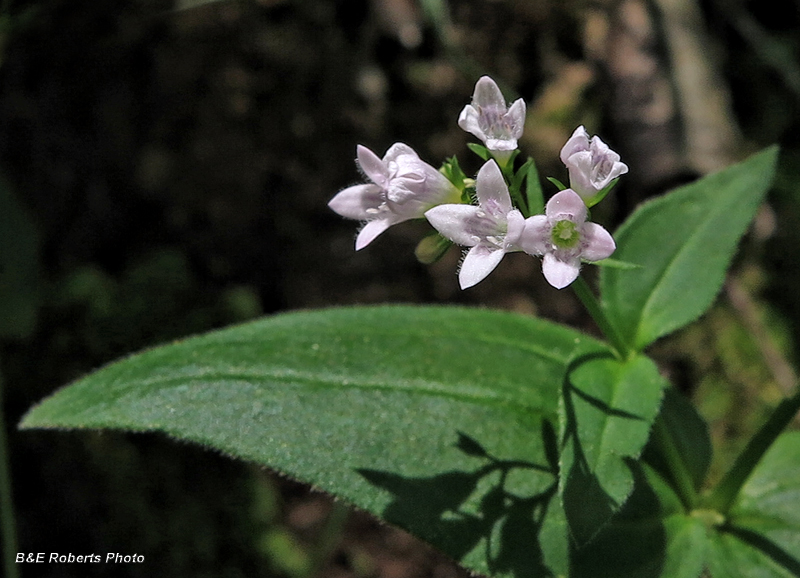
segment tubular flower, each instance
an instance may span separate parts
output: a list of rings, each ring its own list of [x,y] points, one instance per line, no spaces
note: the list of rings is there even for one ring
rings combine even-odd
[[[500,169],[493,159],[483,165],[476,178],[476,193],[479,205],[453,204],[443,204],[428,210],[425,215],[429,222],[445,237],[462,246],[471,247],[463,260],[459,274],[459,282],[462,289],[470,287],[481,281],[493,271],[507,252],[519,250],[516,244],[523,232],[525,220],[519,210],[513,208],[508,189]]]
[[[491,152],[509,153],[517,148],[517,140],[522,136],[526,111],[525,103],[521,98],[514,102],[509,109],[500,90],[495,82],[487,76],[483,76],[476,83],[472,100],[472,104],[466,106],[459,115],[458,126],[479,138]]]
[[[613,179],[628,172],[628,167],[620,161],[620,156],[609,148],[598,136],[590,137],[584,126],[579,126],[561,150],[560,157],[569,170],[570,187],[586,201],[590,200],[611,183]]]
[[[448,179],[433,167],[421,160],[415,151],[405,144],[397,143],[390,147],[382,159],[366,147],[359,145],[357,149],[358,164],[371,183],[355,185],[340,191],[327,205],[340,216],[367,222],[357,236],[355,248],[359,250],[365,247],[390,226],[414,218],[422,218],[427,209],[446,202],[457,202],[460,198],[460,193]]]
[[[543,256],[542,270],[547,281],[557,289],[565,288],[578,277],[581,260],[596,261],[609,257],[616,248],[613,238],[602,226],[586,221],[587,209],[581,197],[571,189],[565,189],[552,197],[546,206],[545,215],[536,215],[526,219],[524,232],[518,242],[521,249],[530,254]]]

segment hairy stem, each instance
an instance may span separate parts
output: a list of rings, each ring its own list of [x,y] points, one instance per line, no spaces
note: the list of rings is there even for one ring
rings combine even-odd
[[[614,352],[619,358],[624,359],[630,354],[630,350],[619,335],[616,329],[606,315],[600,303],[588,285],[583,277],[579,276],[571,285],[575,293],[583,304],[611,345]]]

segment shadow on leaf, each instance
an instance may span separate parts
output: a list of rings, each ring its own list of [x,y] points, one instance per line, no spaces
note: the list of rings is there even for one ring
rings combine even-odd
[[[571,578],[661,578],[666,557],[667,535],[663,522],[661,508],[658,497],[648,483],[640,468],[634,466],[635,490],[624,506],[600,531],[589,544],[581,548],[574,547],[571,557]]]
[[[407,477],[394,473],[368,469],[357,470],[370,483],[391,493],[394,497],[382,514],[386,520],[399,525],[436,546],[457,560],[461,560],[477,549],[484,555],[490,574],[512,574],[519,578],[534,578],[551,575],[544,563],[538,537],[550,501],[557,498],[557,478],[553,464],[544,465],[518,460],[504,460],[494,457],[474,438],[460,432],[455,447],[469,457],[482,459],[484,463],[472,471],[452,471],[425,477]],[[509,476],[520,471],[546,475],[548,482],[541,491],[533,495],[521,496],[510,488]],[[552,426],[546,421],[542,434],[546,443],[555,442]],[[557,449],[548,447],[548,459]]]

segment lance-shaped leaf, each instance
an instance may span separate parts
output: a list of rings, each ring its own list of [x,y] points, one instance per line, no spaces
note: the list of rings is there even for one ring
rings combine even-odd
[[[772,181],[778,151],[777,147],[772,147],[742,162],[643,204],[627,220],[614,235],[617,245],[613,258],[642,267],[630,270],[607,268],[601,269],[601,294],[606,312],[627,344],[635,350],[641,350],[657,339],[691,322],[706,311],[722,286],[725,273],[736,250],[739,240],[746,230]]]
[[[475,571],[502,576],[534,577],[542,574],[545,563],[564,566],[565,541],[557,539],[558,519],[552,507],[556,484],[549,420],[556,421],[560,385],[570,363],[577,357],[608,350],[604,345],[575,331],[540,320],[507,313],[457,308],[388,306],[338,309],[284,314],[152,349],[108,366],[57,392],[26,415],[22,428],[112,428],[137,431],[158,431],[276,469],[341,497],[421,536]],[[545,545],[537,547],[537,532],[547,527]],[[527,547],[510,547],[510,539]]]

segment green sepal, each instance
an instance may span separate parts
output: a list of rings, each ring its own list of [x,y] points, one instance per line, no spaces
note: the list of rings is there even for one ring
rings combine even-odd
[[[491,154],[489,150],[484,146],[480,144],[474,143],[467,143],[467,147],[474,153],[482,159],[482,160],[487,161],[491,158]]]
[[[588,208],[592,207],[597,204],[605,198],[611,190],[615,187],[619,180],[619,178],[615,178],[617,179],[612,180],[609,184],[596,194],[588,199],[584,199],[585,203]]]
[[[564,185],[561,181],[553,177],[547,177],[547,180],[551,182],[553,184],[558,188],[559,192],[567,189],[568,187]]]
[[[597,261],[586,261],[586,263],[603,267],[608,267],[620,269],[625,270],[638,269],[643,267],[643,265],[624,261],[611,258],[608,258]]]
[[[461,168],[456,156],[452,156],[445,161],[439,170],[458,190],[462,194],[466,187],[465,180],[468,178]]]
[[[429,265],[438,261],[453,246],[453,242],[439,234],[438,232],[433,232],[420,240],[415,249],[415,255],[418,261],[423,264]]]

